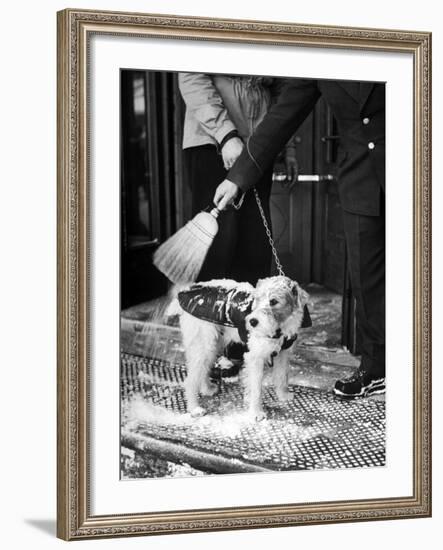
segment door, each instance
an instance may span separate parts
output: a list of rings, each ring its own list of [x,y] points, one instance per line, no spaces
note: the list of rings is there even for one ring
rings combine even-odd
[[[169,281],[152,265],[152,255],[158,245],[171,235],[182,222],[183,203],[182,192],[183,185],[181,147],[183,111],[175,74],[162,72],[123,70],[121,74],[121,289],[122,309],[159,296],[167,291]]]
[[[300,167],[298,182],[289,190],[280,181],[284,168],[281,161],[276,163],[271,201],[271,210],[274,238],[286,274],[303,284],[316,283],[343,295],[342,320],[342,343],[354,353],[358,350],[355,320],[355,301],[352,294],[346,268],[346,251],[342,213],[338,196],[337,165],[337,149],[339,138],[336,123],[330,110],[326,103],[321,98],[315,108],[296,133],[297,157]]]
[[[336,133],[334,120],[326,104],[321,100],[296,133],[297,151],[300,173],[297,183],[290,190],[280,182],[279,173],[284,172],[282,161],[276,165],[271,200],[272,219],[275,241],[286,271],[289,276],[304,284],[314,282],[325,286],[339,293],[343,291],[344,279],[345,249],[342,219],[335,176],[336,170],[336,153],[338,137]]]

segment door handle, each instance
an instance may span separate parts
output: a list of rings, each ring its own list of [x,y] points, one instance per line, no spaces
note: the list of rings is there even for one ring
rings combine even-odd
[[[329,174],[304,174],[302,175],[298,175],[297,182],[307,182],[311,183],[329,181],[334,181],[336,176]],[[282,173],[273,173],[273,181],[284,182],[287,178],[286,174]]]
[[[299,175],[297,179],[298,182],[310,182],[315,183],[313,182],[333,181],[335,178],[335,176],[331,174],[311,174],[309,175]]]

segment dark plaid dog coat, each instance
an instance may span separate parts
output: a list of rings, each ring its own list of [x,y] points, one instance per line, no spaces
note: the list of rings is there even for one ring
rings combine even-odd
[[[204,320],[217,324],[230,327],[237,328],[241,339],[246,343],[248,335],[245,320],[247,316],[252,310],[252,306],[254,298],[251,292],[243,288],[206,285],[203,283],[198,283],[186,290],[178,293],[178,300],[182,309],[191,315]],[[310,315],[307,307],[305,304],[303,314],[303,318],[301,328],[306,328],[312,326]],[[281,349],[288,349],[296,339],[297,335],[285,341]]]

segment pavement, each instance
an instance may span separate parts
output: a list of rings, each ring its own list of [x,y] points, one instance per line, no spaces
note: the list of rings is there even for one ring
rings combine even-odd
[[[241,415],[243,403],[243,389],[239,379],[222,381],[219,396],[208,401],[209,415],[197,421],[187,415],[183,391],[183,381],[186,375],[184,355],[179,327],[164,318],[165,301],[161,299],[136,306],[122,312],[121,348],[122,354],[122,477],[170,477],[251,471],[337,468],[383,466],[385,458],[384,394],[347,402],[333,396],[331,391],[337,379],[351,374],[360,361],[341,346],[341,296],[314,284],[306,288],[311,297],[310,310],[313,326],[300,334],[291,361],[289,383],[294,396],[292,401],[284,407],[277,405],[273,390],[265,379],[264,401],[268,419],[255,426],[246,425]]]

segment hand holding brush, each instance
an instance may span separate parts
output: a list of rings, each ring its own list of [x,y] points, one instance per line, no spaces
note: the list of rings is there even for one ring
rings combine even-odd
[[[185,284],[195,282],[198,276],[207,254],[218,231],[218,224],[217,219],[221,211],[231,204],[238,192],[238,187],[226,179],[218,188],[214,198],[215,207],[208,212],[204,211],[198,214],[160,246],[153,255],[153,263],[173,284]]]
[[[239,187],[234,183],[229,180],[225,179],[217,188],[214,197],[214,204],[216,205],[217,209],[221,211],[231,204],[233,204],[236,197],[239,191]]]

